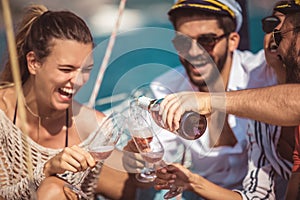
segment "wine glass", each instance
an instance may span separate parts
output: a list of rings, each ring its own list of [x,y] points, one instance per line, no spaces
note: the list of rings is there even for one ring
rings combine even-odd
[[[157,136],[156,132],[152,128],[150,121],[149,123],[149,118],[135,113],[135,115],[131,115],[131,118],[128,119],[128,128],[130,132],[134,142],[139,152],[143,158],[146,162],[146,166],[141,173],[136,175],[137,180],[143,182],[152,182],[156,177],[155,172],[155,168],[165,167],[166,165],[164,161],[162,160],[164,152],[164,148],[162,144]],[[182,188],[178,187],[173,184],[170,184],[170,190],[164,194],[164,199],[169,199],[174,197],[178,195],[182,192]],[[153,166],[151,168],[149,164]]]
[[[152,182],[156,177],[155,173],[154,164],[161,161],[164,153],[164,149],[162,145],[156,136],[156,135],[148,121],[144,117],[140,115],[131,115],[128,121],[128,128],[135,144],[139,152],[145,161],[145,167],[140,174],[137,174],[136,177],[138,181],[146,183],[147,182]]]
[[[118,113],[113,113],[105,118],[98,128],[87,138],[87,143],[86,150],[92,155],[96,162],[100,162],[101,165],[103,165],[104,160],[110,156],[115,147],[115,146],[119,139],[125,128],[126,122],[125,118],[122,114]],[[86,176],[90,173],[91,169],[89,166],[84,172],[79,180],[75,185],[69,184],[64,185],[69,188],[78,195],[85,199],[88,199],[87,195],[81,190],[81,185]]]

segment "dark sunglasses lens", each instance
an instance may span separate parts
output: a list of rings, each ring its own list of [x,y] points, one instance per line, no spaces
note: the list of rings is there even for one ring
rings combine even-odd
[[[184,52],[188,51],[191,47],[191,42],[193,41],[189,38],[185,36],[181,35],[177,35],[172,41],[175,48],[178,52]]]
[[[281,32],[275,29],[276,31],[273,32],[273,34],[274,40],[277,46],[279,46],[280,42],[281,42],[282,38]]]
[[[267,33],[267,34],[272,32],[280,23],[280,19],[278,17],[272,16],[268,16],[270,17],[267,17],[263,19],[262,20],[262,28],[265,33]]]
[[[214,37],[205,36],[197,38],[197,43],[202,46],[214,46],[215,42],[215,38]]]

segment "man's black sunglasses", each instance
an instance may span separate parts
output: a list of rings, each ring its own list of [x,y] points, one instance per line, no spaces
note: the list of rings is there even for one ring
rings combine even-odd
[[[207,35],[203,35],[199,36],[196,40],[198,45],[200,45],[207,50],[212,50],[217,43],[223,38],[228,36],[229,35],[228,33],[224,33],[223,35],[217,36],[209,34]],[[178,52],[182,52],[183,53],[189,51],[192,45],[193,39],[185,35],[181,34],[177,34],[172,41],[175,48]]]
[[[263,31],[267,34],[271,33],[280,23],[281,22],[279,18],[276,16],[268,16],[262,19],[262,27]]]

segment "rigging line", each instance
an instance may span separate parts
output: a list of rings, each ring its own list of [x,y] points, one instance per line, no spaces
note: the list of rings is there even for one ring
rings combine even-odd
[[[20,101],[18,101],[19,114],[20,120],[19,119],[20,127],[20,128],[25,135],[28,136],[28,131],[26,127],[26,115],[24,103],[24,95],[22,89],[21,79],[18,60],[16,44],[14,33],[12,20],[10,6],[8,0],[2,0],[3,14],[6,30],[6,34],[9,54],[9,58],[11,63],[11,67],[13,79],[15,84],[17,99],[23,99]],[[30,183],[33,183],[33,167],[31,161],[31,152],[28,144],[25,139],[25,149],[27,157],[26,162],[28,168],[28,172]],[[34,192],[33,187],[31,191],[31,192]],[[30,184],[31,187],[34,184]],[[34,196],[35,198],[34,193],[33,193],[33,198]]]
[[[125,8],[126,0],[121,0],[120,3],[119,7],[117,20],[115,24],[114,28],[111,34],[107,48],[100,68],[99,71],[94,87],[93,91],[90,97],[89,101],[87,105],[90,109],[91,108],[93,107],[98,93],[102,83],[103,77],[109,61],[113,47],[115,42],[117,31],[118,31],[122,16],[123,12]]]

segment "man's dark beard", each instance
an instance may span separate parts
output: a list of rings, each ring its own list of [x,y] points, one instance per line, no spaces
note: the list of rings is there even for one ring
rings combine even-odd
[[[286,72],[287,70],[286,79],[287,83],[300,83],[300,63],[297,63],[297,59],[300,55],[299,56],[300,52],[296,47],[296,40],[293,40],[287,52],[287,54],[283,61],[286,66]]]
[[[226,52],[224,54],[219,60],[218,62],[214,64],[216,67],[216,68],[214,67],[211,74],[210,75],[203,83],[199,85],[199,83],[195,83],[191,80],[193,84],[197,85],[199,88],[204,87],[206,87],[210,85],[215,83],[215,82],[219,77],[224,67],[225,63],[227,59],[228,48],[226,48]],[[212,63],[215,59],[214,57],[210,55]]]
[[[217,68],[218,69],[214,68],[214,71],[213,69],[212,73],[208,80],[206,80],[207,84],[207,85],[214,84],[218,78],[220,76],[221,76],[222,71],[224,67],[225,63],[227,59],[228,48],[226,48],[226,51],[222,57],[220,57],[219,61],[216,63],[215,64]],[[211,56],[211,57],[214,62],[215,58]]]

